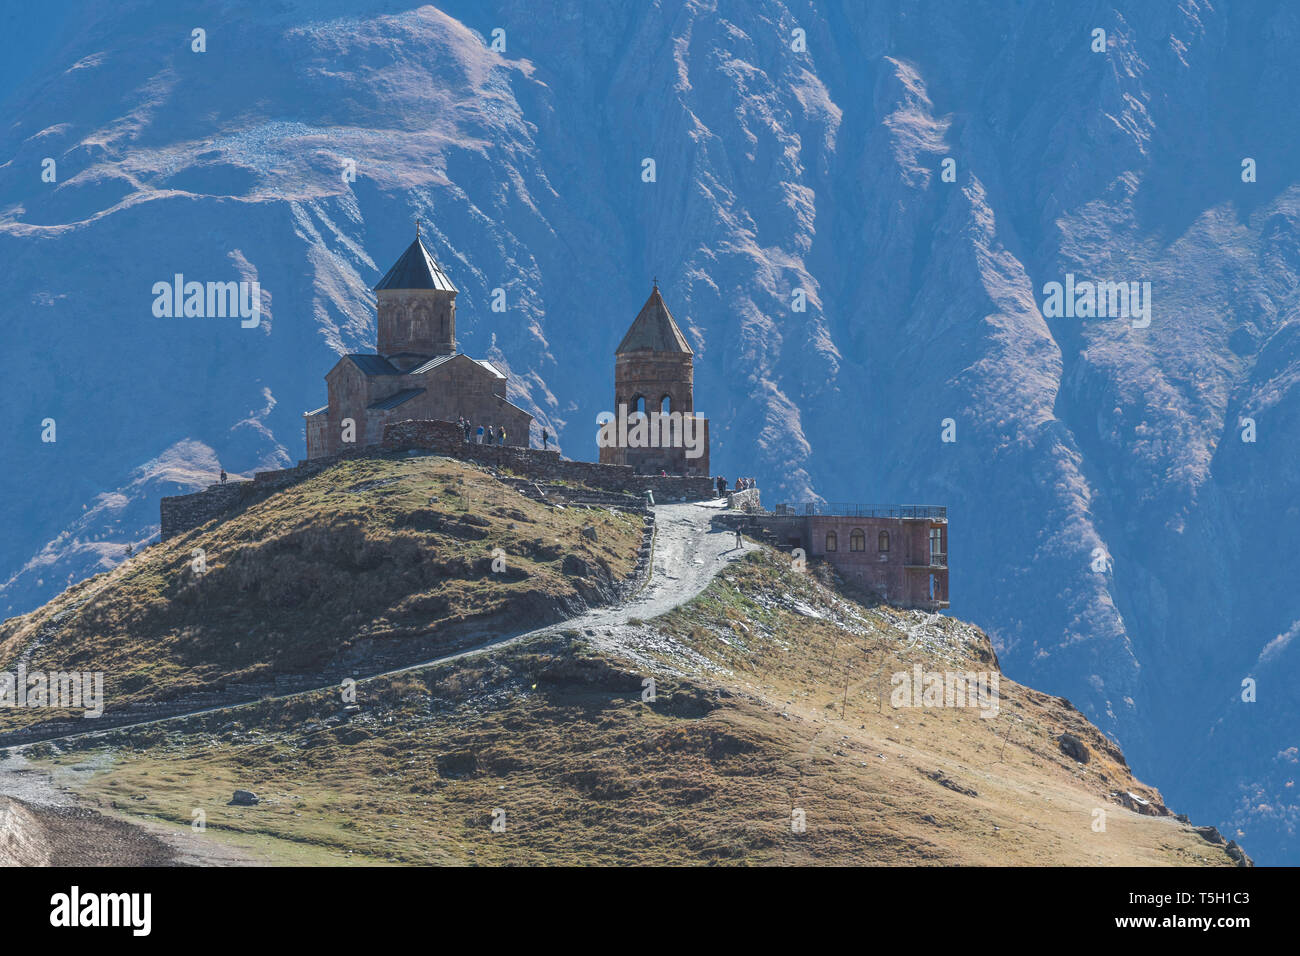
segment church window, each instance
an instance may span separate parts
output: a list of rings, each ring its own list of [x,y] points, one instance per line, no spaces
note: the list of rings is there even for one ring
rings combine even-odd
[[[860,552],[865,551],[865,535],[862,529],[852,529],[850,537],[850,552]]]

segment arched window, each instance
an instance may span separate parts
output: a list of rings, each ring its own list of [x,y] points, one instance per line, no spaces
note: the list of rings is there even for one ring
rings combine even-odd
[[[669,414],[671,411],[671,396],[666,394],[665,393],[660,402],[660,412],[663,414]]]
[[[888,531],[880,531],[878,537],[878,551],[882,553],[887,553],[890,549],[890,537]]]
[[[646,406],[646,400],[644,396],[638,395],[633,398],[632,403],[633,406],[628,418],[636,419],[645,416]]]
[[[860,552],[865,551],[865,533],[860,529],[853,529],[850,536],[850,552]]]
[[[828,552],[833,552],[837,551],[837,534],[833,530],[826,533],[825,550]]]

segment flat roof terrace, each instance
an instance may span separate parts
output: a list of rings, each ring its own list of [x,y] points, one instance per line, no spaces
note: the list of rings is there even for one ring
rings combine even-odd
[[[947,521],[947,506],[925,505],[889,505],[828,502],[806,502],[795,505],[783,504],[774,504],[770,514],[781,516],[820,516],[885,518]]]

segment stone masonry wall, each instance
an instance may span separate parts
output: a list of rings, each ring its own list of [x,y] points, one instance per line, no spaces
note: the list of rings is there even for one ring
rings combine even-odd
[[[421,449],[452,457],[500,468],[508,468],[538,479],[574,482],[609,491],[626,491],[638,494],[650,490],[657,501],[698,500],[714,497],[713,480],[706,476],[671,476],[637,475],[631,467],[561,459],[558,452],[530,448],[468,444],[453,423],[433,420],[409,420],[388,425],[385,429],[383,446],[393,451]]]
[[[629,466],[562,460],[557,452],[520,447],[467,444],[455,423],[430,420],[408,420],[385,426],[382,444],[360,446],[338,454],[304,461],[294,468],[256,473],[253,480],[211,486],[203,491],[160,499],[161,539],[166,540],[226,514],[243,504],[306,479],[347,458],[391,456],[406,451],[421,450],[497,468],[506,468],[535,479],[577,483],[604,490],[641,494],[650,490],[657,502],[706,499],[714,496],[713,480],[706,476],[694,477],[637,475]]]

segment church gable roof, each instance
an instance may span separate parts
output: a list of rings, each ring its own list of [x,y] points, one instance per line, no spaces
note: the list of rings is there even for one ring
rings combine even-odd
[[[484,360],[474,359],[463,353],[454,353],[434,358],[415,368],[410,370],[405,374],[412,376],[423,374],[431,371],[447,362],[458,359],[462,359],[482,367],[498,378],[507,377],[488,361]]]
[[[381,410],[390,410],[398,407],[414,397],[425,393],[425,388],[406,388],[386,398],[375,401],[368,406],[370,409]]]
[[[616,354],[645,349],[656,351],[693,354],[680,329],[675,322],[662,298],[656,285],[616,350]]]
[[[390,290],[430,289],[440,291],[459,292],[423,244],[419,235],[373,289],[377,291]]]
[[[362,354],[358,353],[345,355],[345,359],[350,360],[365,376],[386,375],[398,375],[402,373],[384,357],[376,354]]]

